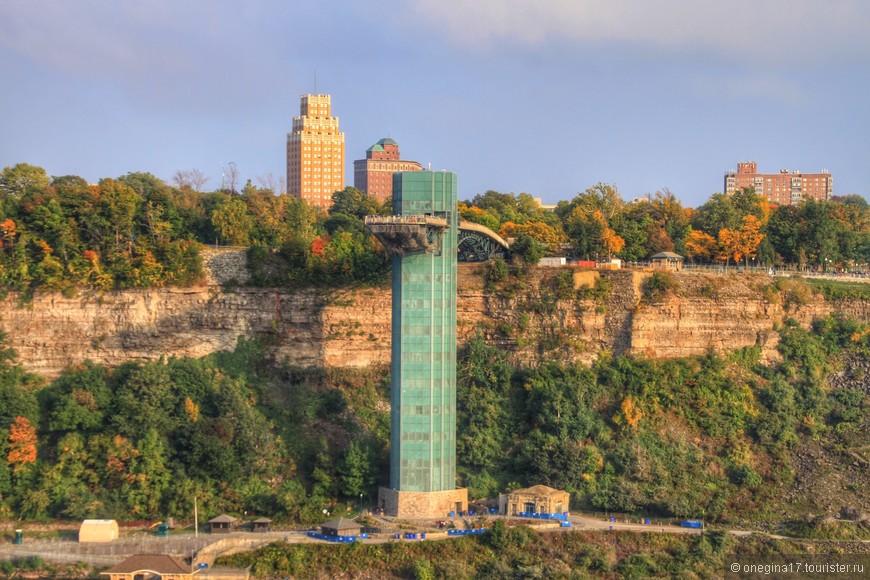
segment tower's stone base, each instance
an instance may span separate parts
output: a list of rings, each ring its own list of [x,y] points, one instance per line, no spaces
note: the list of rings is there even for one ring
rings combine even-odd
[[[447,517],[450,512],[457,513],[468,510],[468,498],[467,489],[463,488],[459,489],[433,492],[424,492],[402,491],[381,487],[379,491],[378,505],[388,515],[396,517],[423,518],[423,517],[442,518]]]

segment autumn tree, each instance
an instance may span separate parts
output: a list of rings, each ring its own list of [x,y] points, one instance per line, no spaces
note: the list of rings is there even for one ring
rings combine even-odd
[[[612,259],[612,255],[620,253],[625,245],[625,240],[617,234],[614,230],[608,227],[603,229],[601,236],[601,244],[608,256],[608,260]]]
[[[567,241],[567,237],[563,231],[543,222],[535,221],[529,221],[519,224],[512,222],[506,222],[499,231],[499,235],[506,238],[515,238],[521,235],[526,235],[546,246],[548,250],[555,251],[559,245]]]
[[[686,238],[685,243],[687,258],[703,261],[709,261],[716,257],[717,251],[717,240],[712,236],[700,230],[692,230]]]
[[[747,215],[743,217],[743,225],[737,230],[725,228],[719,232],[719,242],[722,252],[721,256],[727,261],[731,259],[738,263],[742,258],[747,267],[750,258],[754,258],[757,254],[759,247],[765,235],[761,233],[761,222],[755,215]]]
[[[754,215],[750,214],[743,217],[743,224],[739,231],[739,236],[740,250],[744,258],[745,264],[748,268],[749,259],[756,257],[760,245],[765,236],[761,231],[762,225],[761,220]]]
[[[36,462],[37,454],[37,437],[35,428],[28,419],[22,416],[17,416],[9,427],[10,433],[8,440],[9,451],[7,456],[7,460],[13,467],[13,471],[17,472],[23,469],[27,466]]]
[[[459,201],[457,209],[462,219],[470,222],[479,224],[489,228],[494,231],[499,231],[499,219],[494,215],[488,211],[482,208],[467,204]]]
[[[724,228],[719,232],[718,239],[720,252],[718,258],[726,262],[726,267],[732,259],[737,263],[743,257],[740,251],[740,247],[739,235],[737,231],[728,228]]]

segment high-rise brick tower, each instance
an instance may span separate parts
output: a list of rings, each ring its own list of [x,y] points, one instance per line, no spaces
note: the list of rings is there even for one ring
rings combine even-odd
[[[331,207],[333,193],[345,187],[345,151],[344,134],[339,131],[339,119],[332,116],[330,95],[301,95],[300,116],[293,117],[292,132],[287,134],[287,192],[323,209]]]

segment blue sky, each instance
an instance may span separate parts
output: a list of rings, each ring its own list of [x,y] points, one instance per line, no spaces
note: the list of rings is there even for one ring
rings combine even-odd
[[[388,2],[227,0],[0,0],[0,167],[25,162],[43,166],[52,175],[77,174],[91,181],[145,170],[169,181],[176,170],[199,169],[211,178],[206,188],[219,187],[222,167],[235,162],[242,179],[284,175],[285,141],[302,94],[316,90],[330,94],[346,138],[348,182],[352,185],[352,163],[372,144],[387,134],[399,142],[403,157],[459,173],[460,198],[467,199],[488,189],[530,193],[549,202],[568,198],[600,181],[615,184],[626,199],[668,188],[688,205],[697,206],[722,187],[722,174],[744,160],[756,160],[762,172],[831,170],[837,195],[870,193],[870,1],[852,0],[395,0]]]

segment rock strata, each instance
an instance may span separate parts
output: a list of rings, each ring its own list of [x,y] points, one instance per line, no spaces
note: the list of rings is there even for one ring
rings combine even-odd
[[[221,275],[213,275],[200,288],[137,290],[70,297],[54,293],[37,293],[28,303],[12,293],[0,302],[0,328],[26,370],[52,377],[68,366],[87,359],[113,367],[126,361],[156,360],[162,356],[197,357],[234,348],[239,337],[270,337],[277,361],[300,366],[355,367],[389,364],[391,307],[389,287],[329,291],[317,290],[292,291],[240,287],[221,289]],[[789,310],[765,300],[762,290],[770,281],[762,276],[676,275],[679,288],[652,303],[643,298],[642,285],[649,272],[576,272],[571,289],[553,298],[552,281],[559,271],[536,271],[511,292],[486,287],[480,265],[460,265],[457,311],[459,344],[479,333],[521,363],[552,359],[592,362],[604,351],[655,357],[693,356],[759,345],[766,357],[773,358],[778,337],[773,327],[789,316],[806,327],[817,317],[838,311],[864,322],[870,321],[870,301],[855,301],[830,304],[817,296],[809,303]],[[597,276],[609,277],[610,290],[593,298],[575,290],[594,287]],[[237,261],[223,254],[217,260],[231,277],[239,281]]]

